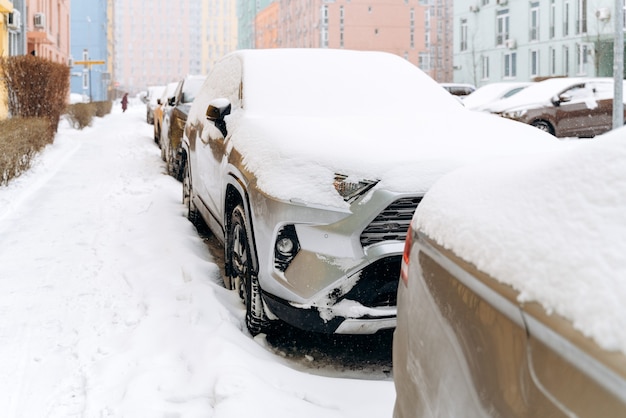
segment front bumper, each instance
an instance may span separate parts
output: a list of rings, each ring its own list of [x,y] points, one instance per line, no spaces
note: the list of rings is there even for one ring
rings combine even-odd
[[[267,246],[257,241],[257,248],[273,248],[280,229],[286,225],[294,225],[300,249],[297,254],[286,267],[279,268],[273,255],[265,257],[259,252],[261,262],[259,278],[269,318],[277,318],[298,328],[327,333],[350,334],[373,334],[381,330],[394,328],[396,324],[396,300],[401,260],[406,232],[421,196],[409,196],[376,190],[366,203],[353,204],[350,211],[339,218],[335,217],[330,223],[322,223],[323,216],[314,217],[318,222],[302,219],[293,220],[275,225]]]

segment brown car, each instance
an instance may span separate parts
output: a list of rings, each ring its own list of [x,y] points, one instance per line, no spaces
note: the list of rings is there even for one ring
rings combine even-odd
[[[426,194],[415,214],[406,242],[397,302],[397,327],[394,334],[393,359],[396,393],[394,418],[465,417],[626,417],[626,311],[623,307],[626,294],[626,165],[626,127],[587,142],[563,142],[563,153],[538,155],[525,159],[513,159],[457,170],[438,181]]]
[[[614,87],[613,80],[609,78],[555,78],[539,82],[532,85],[515,95],[492,104],[486,110],[504,117],[532,125],[558,137],[594,137],[612,129],[612,116]]]

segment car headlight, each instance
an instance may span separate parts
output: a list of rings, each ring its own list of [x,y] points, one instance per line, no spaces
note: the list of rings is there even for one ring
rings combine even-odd
[[[517,110],[507,111],[503,112],[503,116],[510,119],[519,119],[523,117],[527,113],[527,109],[519,109]]]
[[[354,200],[365,193],[377,184],[377,181],[365,180],[356,180],[345,175],[335,173],[334,187],[346,202],[350,202]]]

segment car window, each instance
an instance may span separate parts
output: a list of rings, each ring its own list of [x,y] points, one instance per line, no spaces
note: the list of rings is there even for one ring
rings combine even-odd
[[[193,102],[198,91],[204,82],[204,78],[191,78],[186,80],[183,87],[182,103],[189,103]]]
[[[614,87],[613,83],[609,82],[598,82],[594,83],[590,83],[590,86],[593,90],[597,99],[612,99],[614,92]]]
[[[562,93],[564,95],[570,96],[572,102],[579,102],[593,97],[593,90],[587,86],[583,85],[577,85],[567,90]]]

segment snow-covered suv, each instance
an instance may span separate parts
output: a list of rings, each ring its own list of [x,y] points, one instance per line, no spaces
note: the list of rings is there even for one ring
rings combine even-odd
[[[238,290],[246,305],[247,327],[254,334],[267,330],[273,320],[281,320],[303,329],[332,333],[368,334],[396,326],[396,293],[404,240],[411,218],[424,193],[439,176],[465,163],[492,155],[524,152],[554,145],[554,138],[536,129],[487,114],[472,112],[413,64],[389,53],[315,49],[238,50],[216,63],[191,107],[183,137],[184,168],[183,197],[191,221],[203,219],[225,248],[225,287]]]

